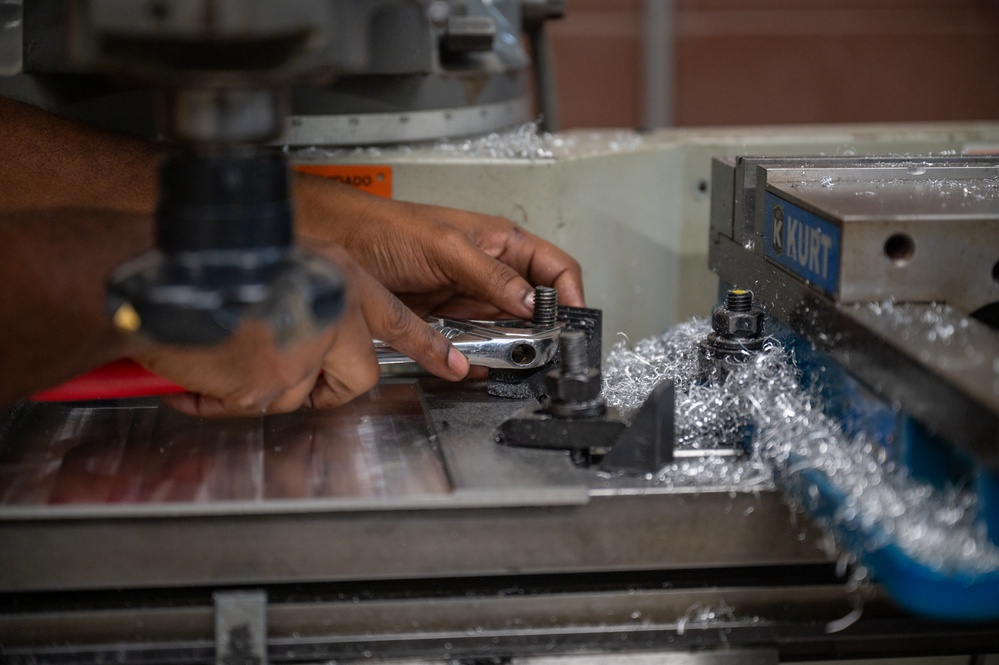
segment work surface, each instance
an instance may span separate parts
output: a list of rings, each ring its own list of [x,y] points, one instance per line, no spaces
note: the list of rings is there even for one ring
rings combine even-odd
[[[265,591],[271,661],[376,656],[467,657],[486,654],[558,653],[590,649],[765,648],[784,657],[871,653],[917,653],[995,648],[995,627],[945,625],[909,618],[885,601],[875,586],[856,588],[840,575],[815,530],[796,519],[773,490],[746,474],[740,486],[716,482],[693,486],[653,478],[613,477],[574,465],[564,452],[508,448],[493,441],[497,425],[531,403],[488,397],[482,384],[399,381],[384,384],[346,409],[323,413],[304,412],[235,423],[197,423],[150,402],[129,405],[26,405],[7,415],[0,445],[0,643],[8,656],[54,663],[113,654],[130,662],[153,662],[164,653],[211,660],[214,592]]]

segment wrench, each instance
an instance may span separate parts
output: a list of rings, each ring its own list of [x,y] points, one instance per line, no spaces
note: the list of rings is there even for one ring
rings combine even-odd
[[[553,358],[557,350],[559,334],[563,327],[562,323],[544,327],[535,327],[529,322],[518,320],[480,321],[426,316],[425,321],[450,340],[453,345],[468,358],[470,364],[494,368],[517,369],[531,369],[543,366]],[[184,392],[184,388],[148,371],[131,359],[121,359],[34,395],[32,400],[46,402],[83,401],[139,397]],[[393,349],[383,341],[373,340],[379,365],[386,366],[413,363],[412,359]]]

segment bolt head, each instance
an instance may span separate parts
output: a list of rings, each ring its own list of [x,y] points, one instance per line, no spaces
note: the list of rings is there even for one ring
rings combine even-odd
[[[716,334],[728,337],[757,337],[763,334],[763,312],[758,308],[754,308],[748,312],[733,312],[722,306],[714,310],[712,316],[712,328]]]
[[[545,382],[547,395],[554,401],[570,403],[577,402],[590,402],[599,398],[602,384],[600,371],[591,367],[585,374],[564,375],[560,370],[555,370],[547,374]]]

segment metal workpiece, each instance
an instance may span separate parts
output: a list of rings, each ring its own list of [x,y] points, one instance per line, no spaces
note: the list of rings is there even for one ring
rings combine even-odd
[[[640,476],[607,477],[574,465],[566,454],[496,445],[492,436],[501,424],[525,408],[526,402],[491,398],[481,389],[436,382],[427,394],[413,381],[388,381],[345,408],[220,423],[187,418],[149,399],[132,405],[24,405],[4,421],[0,465],[0,528],[6,545],[0,549],[0,592],[67,589],[176,587],[184,586],[419,578],[714,566],[813,563],[827,561],[806,527],[803,540],[778,496],[755,485],[744,490],[730,485],[673,489]],[[715,523],[727,519],[726,539],[714,538],[714,529],[699,529],[682,541],[663,536],[687,525]],[[54,431],[71,431],[77,433],[53,443]]]

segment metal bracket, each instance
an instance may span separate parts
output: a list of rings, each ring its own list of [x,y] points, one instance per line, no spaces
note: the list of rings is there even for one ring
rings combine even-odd
[[[215,665],[267,665],[267,594],[263,591],[233,591],[212,593],[215,607]]]
[[[487,390],[490,395],[509,398],[536,398],[545,394],[544,385],[544,377],[551,370],[559,366],[559,356],[556,354],[543,365],[532,370],[490,368],[488,378]],[[578,330],[586,333],[588,354],[587,361],[589,366],[599,368],[601,363],[602,345],[602,310],[582,307],[563,306],[559,305],[557,311],[557,322],[562,324],[564,331]]]
[[[558,418],[543,408],[529,411],[504,422],[499,428],[498,441],[506,445],[569,451],[575,462],[586,466],[599,462],[601,470],[611,473],[655,474],[673,460],[675,387],[673,383],[668,381],[661,384],[654,390],[629,423],[623,419],[615,409],[609,408],[604,416],[577,418]]]

